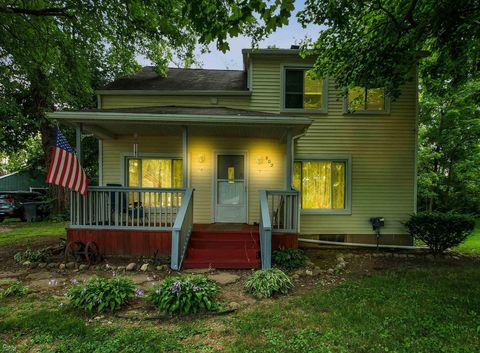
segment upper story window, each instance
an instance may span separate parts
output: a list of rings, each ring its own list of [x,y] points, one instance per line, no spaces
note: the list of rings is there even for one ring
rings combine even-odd
[[[382,88],[368,88],[360,86],[356,86],[349,89],[348,92],[346,102],[346,111],[354,113],[386,113],[388,110],[388,102],[385,96],[384,89]]]
[[[312,78],[308,72],[309,68],[299,67],[287,67],[284,68],[282,93],[283,97],[283,103],[282,110],[291,111],[309,111],[326,112],[326,87],[325,80]]]

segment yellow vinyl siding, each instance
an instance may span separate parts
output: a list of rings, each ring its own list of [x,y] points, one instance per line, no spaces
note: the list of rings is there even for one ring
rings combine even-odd
[[[115,140],[109,139],[103,140],[103,177],[102,184],[104,185],[112,183],[125,185],[125,176],[124,172],[125,164],[125,156],[133,157],[133,149],[134,137],[122,136]],[[181,136],[139,136],[137,140],[139,147],[139,156],[182,158],[182,141]]]
[[[285,189],[285,162],[286,146],[275,140],[248,138],[224,138],[192,136],[189,141],[190,171],[190,186],[195,189],[194,195],[194,221],[198,223],[211,223],[213,219],[213,195],[215,162],[214,158],[215,152],[246,152],[248,196],[248,223],[258,222],[259,204],[259,190],[266,189]],[[272,161],[272,167],[266,163],[258,164],[256,158],[266,156]]]
[[[117,108],[143,107],[158,106],[212,106],[238,108],[241,109],[247,107],[249,102],[250,97],[246,96],[236,96],[232,97],[216,96],[151,96],[129,95],[103,95],[101,99],[102,109]]]
[[[249,138],[223,138],[191,136],[189,140],[189,186],[195,189],[194,196],[194,222],[199,223],[211,223],[213,219],[213,210],[214,162],[214,152],[246,152],[248,191],[248,223],[258,222],[259,204],[259,190],[266,189],[285,189],[285,165],[286,145],[280,143],[276,140]],[[103,184],[113,183],[125,185],[125,157],[132,156],[134,138],[121,137],[115,140],[103,140]],[[181,136],[138,136],[139,156],[175,157],[182,158],[182,141]],[[267,163],[257,164],[257,158],[267,156],[271,160],[273,167]]]
[[[415,176],[415,134],[416,94],[414,81],[403,87],[401,97],[390,104],[390,113],[385,115],[379,114],[343,114],[343,97],[330,79],[328,85],[328,114],[303,114],[313,119],[313,123],[304,136],[298,139],[295,145],[295,158],[316,158],[331,155],[348,155],[352,157],[351,204],[351,215],[305,214],[301,216],[301,234],[343,234],[350,235],[373,234],[369,221],[370,216],[385,216],[385,225],[381,234],[406,234],[402,224],[414,210]],[[244,150],[248,152],[249,179],[248,212],[250,223],[258,220],[258,189],[285,188],[284,145],[279,145],[278,141],[232,138],[220,138],[191,136],[189,142],[190,168],[190,185],[195,188],[195,222],[212,222],[213,150],[222,148]],[[282,65],[307,65],[313,63],[290,56],[280,57],[272,56],[254,56],[252,60],[251,85],[252,97],[166,96],[102,96],[102,108],[171,105],[210,106],[221,106],[279,113],[281,104],[281,87]],[[104,141],[104,182],[119,182],[119,149],[130,152],[133,141],[125,142],[121,140]],[[151,145],[146,150],[160,153],[174,149],[181,157],[181,137],[173,144],[153,142],[161,139],[151,138]],[[275,167],[255,175],[255,159],[258,154],[270,154]],[[205,161],[201,167],[194,155],[204,150]]]

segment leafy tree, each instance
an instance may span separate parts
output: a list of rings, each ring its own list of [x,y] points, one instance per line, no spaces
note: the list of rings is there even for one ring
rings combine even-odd
[[[305,40],[302,53],[317,56],[313,72],[318,75],[332,77],[341,88],[359,85],[374,87],[385,87],[387,94],[394,98],[399,95],[401,85],[413,78],[418,67],[420,90],[420,111],[419,176],[418,180],[419,206],[424,209],[457,210],[480,213],[480,182],[478,177],[480,170],[480,105],[480,44],[480,2],[476,0],[357,0],[306,0],[304,9],[297,16],[303,25],[313,23],[326,26],[320,32],[318,38]]]
[[[333,77],[339,86],[346,87],[357,84],[386,88],[387,93],[396,96],[400,93],[399,87],[413,77],[417,63],[424,59],[430,60],[429,65],[425,65],[421,76],[425,78],[448,80],[453,88],[459,87],[472,77],[477,77],[480,67],[480,4],[478,0],[360,0],[356,1],[346,0],[306,0],[304,9],[298,15],[299,21],[304,25],[312,23],[326,26],[315,40],[310,40],[305,43],[305,53],[316,55],[317,59],[314,71],[319,75]]]
[[[22,147],[29,138],[40,132],[45,152],[52,143],[51,122],[45,117],[45,112],[61,107],[77,109],[95,105],[93,90],[116,76],[131,73],[139,68],[136,58],[140,55],[152,61],[159,73],[164,72],[171,59],[182,61],[188,66],[194,61],[194,50],[197,43],[204,46],[215,41],[218,49],[228,51],[227,38],[241,34],[250,35],[255,42],[279,26],[285,24],[293,8],[292,0],[280,0],[268,5],[258,0],[209,0],[201,1],[179,0],[125,0],[113,2],[109,0],[0,0],[0,113],[1,119],[0,144],[2,151],[14,151]]]
[[[420,122],[419,175],[419,205],[422,209],[431,210],[459,210],[465,212],[471,212],[480,213],[480,138],[480,79],[472,79],[457,89],[450,89],[447,84],[443,84],[438,88],[430,81],[422,84],[420,112],[419,118]]]

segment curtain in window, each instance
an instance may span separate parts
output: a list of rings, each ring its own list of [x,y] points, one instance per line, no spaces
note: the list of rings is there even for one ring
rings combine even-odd
[[[302,200],[303,208],[317,208],[321,209],[326,208],[331,208],[331,162],[325,162],[321,161],[319,162],[304,162],[302,170],[303,176],[303,186],[302,188],[303,196]]]

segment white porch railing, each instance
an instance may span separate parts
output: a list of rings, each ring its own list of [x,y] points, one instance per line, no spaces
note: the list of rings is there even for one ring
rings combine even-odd
[[[111,187],[90,187],[87,195],[83,196],[75,192],[71,192],[70,205],[70,228],[109,229],[132,229],[155,230],[172,230],[186,190],[182,189],[137,188],[133,187]]]
[[[272,245],[272,232],[289,232],[294,233],[298,232],[299,220],[299,192],[294,190],[290,191],[270,190],[272,191],[260,190],[260,212],[259,233],[261,252],[261,257],[262,269],[267,269],[271,268]]]
[[[172,240],[171,263],[171,268],[174,270],[180,270],[185,256],[189,240],[193,227],[193,189],[187,189],[184,195],[183,201],[172,230]]]

